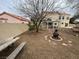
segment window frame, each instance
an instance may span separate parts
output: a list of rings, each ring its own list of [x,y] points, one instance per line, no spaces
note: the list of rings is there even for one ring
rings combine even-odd
[[[61,20],[61,16],[59,16],[59,20]]]
[[[63,17],[62,15],[62,19],[65,19],[64,15]]]

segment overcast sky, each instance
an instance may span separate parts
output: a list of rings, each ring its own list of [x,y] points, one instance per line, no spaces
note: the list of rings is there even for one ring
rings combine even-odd
[[[7,12],[11,12],[17,14],[14,9],[10,9],[11,3],[13,0],[0,0],[0,12],[6,11]],[[75,12],[75,10],[74,9],[70,9],[69,7],[63,10],[73,15]],[[62,3],[61,7],[66,6],[66,0],[59,0],[55,0],[58,1],[59,4],[61,1],[63,1],[63,5]],[[78,2],[79,0],[73,0],[72,1],[74,1],[74,3]],[[71,0],[68,0],[70,1],[71,1]],[[16,1],[17,3],[17,0]],[[72,4],[72,3],[71,2],[71,4]]]
[[[11,0],[0,0],[0,11],[9,11],[9,8]]]
[[[4,12],[8,12],[15,13],[15,10],[11,8],[11,4],[13,0],[0,0],[0,13],[6,11]],[[17,1],[18,0],[16,0],[16,1]]]

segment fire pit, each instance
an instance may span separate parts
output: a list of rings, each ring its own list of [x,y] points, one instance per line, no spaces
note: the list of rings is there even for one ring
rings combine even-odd
[[[62,41],[62,38],[60,37],[57,29],[56,28],[52,36],[50,36],[50,39],[53,40],[58,41]]]

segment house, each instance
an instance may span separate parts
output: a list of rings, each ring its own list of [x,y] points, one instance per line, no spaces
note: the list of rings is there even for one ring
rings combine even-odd
[[[26,24],[30,21],[28,20],[27,19],[20,16],[17,16],[10,13],[4,12],[0,14],[0,23],[24,23]]]
[[[46,19],[44,20],[42,24],[45,25],[46,23],[46,27],[49,28],[69,28],[69,23],[71,16],[72,15],[64,13],[54,12],[44,12],[47,13]]]
[[[79,19],[77,19],[73,22],[75,23],[79,23]]]

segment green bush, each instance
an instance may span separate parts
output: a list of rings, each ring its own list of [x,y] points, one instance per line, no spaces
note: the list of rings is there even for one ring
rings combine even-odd
[[[29,27],[29,31],[31,31],[35,29],[35,26],[32,24],[28,24]]]

